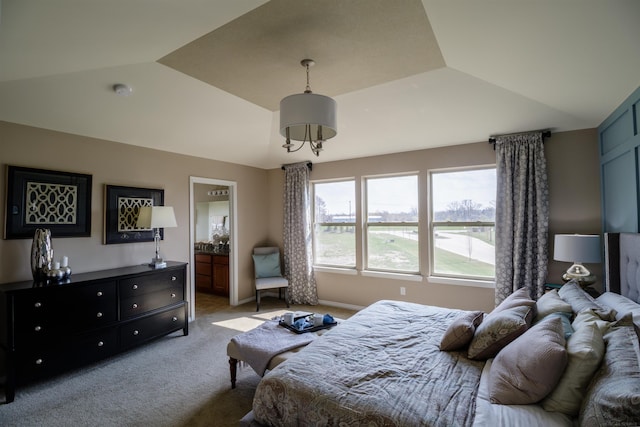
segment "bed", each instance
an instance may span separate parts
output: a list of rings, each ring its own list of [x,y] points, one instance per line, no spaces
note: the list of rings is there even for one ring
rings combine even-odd
[[[605,292],[595,299],[575,283],[570,282],[533,302],[524,291],[517,291],[490,313],[457,310],[389,300],[376,302],[325,334],[265,375],[257,387],[251,412],[245,419],[246,424],[276,426],[430,426],[543,425],[547,426],[640,425],[640,348],[638,336],[640,325],[640,234],[606,234]]]

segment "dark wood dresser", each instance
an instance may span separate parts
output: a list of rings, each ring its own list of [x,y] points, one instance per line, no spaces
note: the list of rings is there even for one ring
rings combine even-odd
[[[126,267],[72,275],[70,280],[61,284],[41,284],[30,281],[0,284],[0,348],[4,351],[6,381],[5,390],[7,403],[14,401],[16,385],[42,378],[108,357],[153,339],[183,329],[184,336],[188,334],[188,305],[186,301],[186,263],[176,262],[167,262],[167,268],[155,270],[145,265]]]

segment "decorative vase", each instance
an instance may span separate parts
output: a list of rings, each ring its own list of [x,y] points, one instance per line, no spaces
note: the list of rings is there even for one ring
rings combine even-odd
[[[53,257],[53,250],[51,240],[51,231],[48,229],[36,229],[32,243],[31,254],[31,268],[34,280],[37,281],[46,280],[48,273],[51,268]]]

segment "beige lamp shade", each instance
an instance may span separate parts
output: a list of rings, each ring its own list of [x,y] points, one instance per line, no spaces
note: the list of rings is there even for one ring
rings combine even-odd
[[[169,206],[153,206],[149,207],[141,207],[139,210],[138,218],[136,226],[142,229],[164,228],[177,227],[177,223],[175,217],[173,207]]]

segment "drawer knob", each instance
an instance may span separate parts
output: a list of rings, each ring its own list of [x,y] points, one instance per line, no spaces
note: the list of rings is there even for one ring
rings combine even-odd
[[[172,316],[172,321],[175,322],[179,319],[175,316],[173,318]]]
[[[177,279],[177,277],[175,276],[171,276],[171,281],[176,281]]]
[[[37,302],[33,305],[37,308],[43,307],[42,306],[41,302]]]
[[[99,346],[97,347],[101,347],[104,346],[104,342],[103,341],[99,341],[97,345]]]
[[[42,359],[36,359],[36,362],[35,360],[36,365],[40,365],[44,362],[43,361]]]
[[[133,305],[132,303],[132,308],[134,309],[138,308],[138,306],[135,302]]]
[[[176,296],[176,294],[175,293],[171,293],[171,298],[175,298]]]
[[[97,295],[99,297],[103,296],[103,294],[100,290],[99,292],[98,290]]]
[[[103,315],[104,314],[100,312],[96,312],[98,313],[96,314],[97,318],[101,318]]]
[[[134,336],[136,336],[140,333],[139,332],[138,330],[134,330],[133,333]]]
[[[36,332],[40,332],[42,330],[41,326],[37,325],[37,327],[36,325],[34,329]]]
[[[138,289],[138,285],[137,284],[133,284],[132,287],[133,290],[137,290]]]

